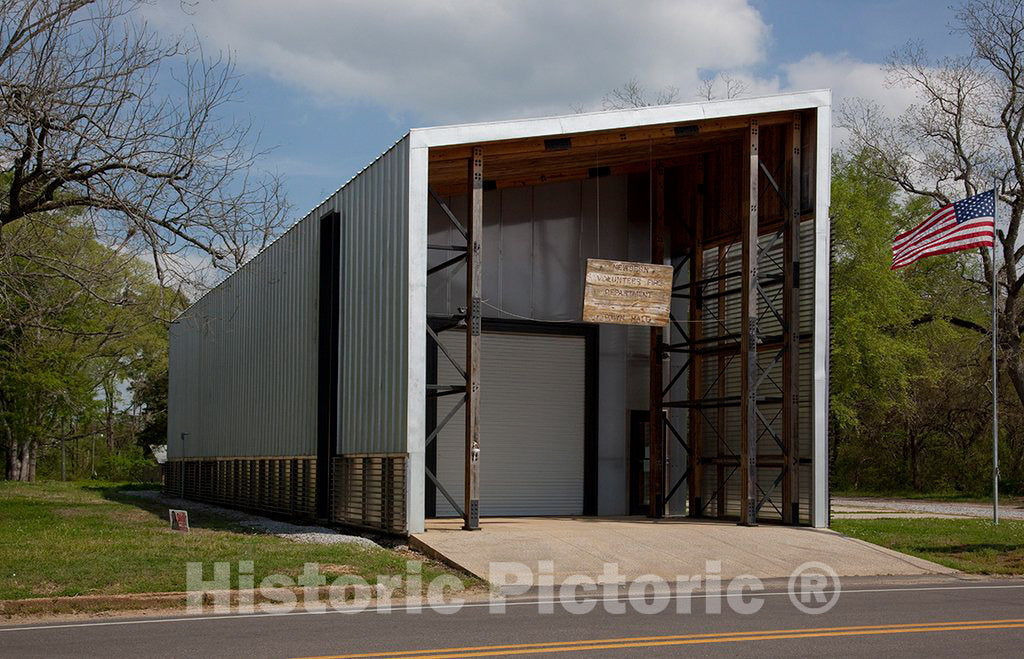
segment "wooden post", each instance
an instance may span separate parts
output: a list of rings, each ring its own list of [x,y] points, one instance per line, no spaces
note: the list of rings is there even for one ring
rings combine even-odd
[[[785,321],[783,365],[783,404],[782,415],[784,456],[785,460],[782,487],[782,510],[784,523],[791,524],[799,523],[799,392],[800,385],[799,364],[800,338],[800,284],[799,277],[800,255],[801,145],[801,119],[799,114],[795,114],[790,129],[786,135],[785,147],[790,180],[788,193],[789,201],[788,216],[786,222],[783,260],[784,268],[783,317]]]
[[[698,159],[698,194],[696,198],[695,219],[693,230],[693,249],[690,261],[689,333],[694,350],[690,353],[689,378],[689,400],[697,400],[703,396],[703,359],[700,352],[700,340],[703,335],[703,301],[700,287],[693,284],[703,278],[704,237],[703,188],[705,177],[704,156]],[[688,489],[688,514],[692,517],[700,516],[702,508],[701,490],[703,481],[702,474],[703,437],[702,412],[698,407],[690,407],[688,415],[689,464]]]
[[[649,371],[650,379],[649,397],[650,433],[649,463],[650,467],[649,492],[649,517],[659,518],[664,516],[665,509],[664,494],[665,430],[663,420],[663,364],[662,357],[663,327],[652,327],[650,333]],[[657,264],[663,264],[665,255],[664,234],[665,211],[664,196],[664,169],[659,164],[651,174],[654,178],[652,182],[651,245],[651,262]]]
[[[740,525],[756,525],[757,489],[757,441],[758,421],[756,416],[757,390],[757,331],[758,239],[758,188],[759,168],[758,147],[759,143],[757,119],[750,119],[748,138],[745,143],[742,169],[741,226],[742,267],[741,274],[741,319],[740,374],[741,382],[740,411],[741,449],[740,453],[741,499]]]
[[[483,231],[483,178],[482,149],[474,146],[469,165],[468,213],[468,238],[466,287],[467,293],[466,371],[465,470],[464,496],[465,530],[479,530],[479,474],[480,452],[480,374],[482,263],[481,258]]]

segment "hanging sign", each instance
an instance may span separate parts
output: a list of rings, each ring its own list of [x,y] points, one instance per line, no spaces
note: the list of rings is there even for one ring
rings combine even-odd
[[[587,259],[583,312],[584,322],[664,327],[669,324],[673,278],[673,267],[669,265],[595,259]]]

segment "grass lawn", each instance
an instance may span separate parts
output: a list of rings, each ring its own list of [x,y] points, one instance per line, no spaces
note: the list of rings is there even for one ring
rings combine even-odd
[[[832,497],[847,498],[883,498],[906,499],[929,501],[986,504],[991,505],[992,501],[991,496],[981,496],[951,492],[922,492],[893,490],[881,492],[835,491],[830,492]],[[1024,497],[1001,494],[999,498],[1001,507],[1017,507],[1024,506]]]
[[[984,519],[921,519],[848,519],[834,520],[831,525],[833,529],[847,535],[970,573],[985,574],[1024,575],[1024,521],[1004,520],[997,526]]]
[[[185,591],[187,561],[204,562],[204,578],[213,579],[213,562],[232,562],[232,587],[237,587],[237,561],[253,560],[256,585],[269,574],[300,575],[306,562],[320,563],[320,572],[331,582],[336,575],[358,575],[374,585],[379,575],[404,575],[407,556],[392,550],[363,548],[343,544],[331,545],[303,544],[244,529],[213,515],[190,514],[191,533],[183,534],[169,529],[166,507],[122,493],[127,486],[105,483],[75,483],[45,482],[30,484],[0,481],[0,599],[93,594],[112,594]],[[448,571],[444,566],[428,560],[423,564],[423,582]],[[476,582],[458,575],[468,587]]]

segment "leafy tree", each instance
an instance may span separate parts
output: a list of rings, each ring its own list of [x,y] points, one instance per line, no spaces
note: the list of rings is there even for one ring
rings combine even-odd
[[[0,437],[6,457],[6,478],[34,480],[40,450],[78,438],[103,434],[109,449],[113,449],[116,384],[150,367],[154,359],[166,358],[166,338],[161,321],[183,305],[181,297],[156,284],[149,264],[120,254],[97,241],[90,226],[82,226],[73,218],[52,216],[47,224],[27,223],[5,231],[0,246],[0,403]],[[46,267],[49,262],[74,263],[77,271],[90,274],[90,287],[84,287]]]
[[[833,158],[832,219],[834,242],[832,313],[831,405],[834,427],[834,483],[839,489],[934,490],[983,491],[988,480],[988,406],[978,404],[978,393],[987,379],[987,342],[984,325],[989,301],[964,280],[981,276],[982,267],[975,253],[963,253],[931,258],[914,268],[895,271],[889,269],[892,236],[920,221],[927,212],[928,201],[903,195],[896,184],[874,174],[878,166],[869,150]],[[1010,461],[1024,463],[1018,449]]]
[[[926,351],[912,336],[912,321],[924,313],[925,307],[906,280],[889,269],[890,256],[888,238],[897,231],[899,209],[894,200],[895,186],[872,175],[867,157],[863,155],[846,161],[837,156],[833,161],[832,222],[834,234],[832,333],[835,338],[832,349],[832,411],[840,430],[854,433],[868,420],[876,422],[892,411],[908,408],[916,364],[926,357]]]
[[[148,370],[132,382],[133,401],[138,408],[138,415],[141,421],[141,426],[135,434],[137,445],[148,450],[148,446],[166,444],[168,412],[168,372],[166,358],[161,364]]]
[[[1024,4],[1017,0],[971,0],[960,6],[953,31],[966,37],[973,47],[969,54],[932,61],[921,44],[911,43],[894,54],[887,66],[892,83],[917,91],[918,102],[897,119],[887,118],[876,105],[862,101],[847,104],[839,114],[839,123],[849,130],[852,149],[869,153],[871,171],[913,196],[928,200],[930,208],[990,188],[995,179],[1004,211],[998,238],[1000,262],[995,273],[987,250],[979,250],[983,266],[980,272],[962,271],[963,280],[974,285],[972,293],[976,298],[988,294],[994,276],[999,280],[999,357],[1016,393],[1019,405],[1024,402],[1024,275],[1019,271],[1024,249],[1020,244],[1021,219],[1024,214]],[[967,328],[973,320],[963,319]],[[974,323],[982,333],[986,328]]]
[[[235,269],[276,235],[288,210],[277,179],[254,169],[259,155],[249,125],[226,120],[221,111],[237,97],[237,78],[230,60],[205,54],[194,39],[158,37],[139,17],[144,0],[3,0],[0,16],[0,316],[0,448],[6,456],[6,477],[33,480],[38,461],[48,448],[60,446],[62,475],[66,448],[101,438],[99,450],[108,464],[137,464],[136,431],[158,434],[165,409],[166,323],[183,305],[183,296],[162,284],[204,286],[208,264],[226,271]],[[95,473],[99,461],[91,449],[87,473]],[[139,400],[123,401],[126,382]],[[82,468],[73,450],[72,468]]]

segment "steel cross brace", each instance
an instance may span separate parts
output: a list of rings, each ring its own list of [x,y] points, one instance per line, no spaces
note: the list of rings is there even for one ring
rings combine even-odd
[[[427,476],[459,515],[461,517],[465,518],[465,512],[443,486],[430,469],[425,467],[424,470]]]
[[[716,500],[719,493],[736,473],[739,469],[739,465],[733,467],[729,474],[723,479],[714,492],[703,505],[701,511],[701,516],[710,505],[712,501]]]
[[[766,501],[769,502],[776,511],[781,515],[781,512],[772,499],[770,495],[774,493],[786,473],[787,467],[783,467],[779,474],[774,481],[767,492],[758,485],[758,489],[763,495],[756,507],[758,513]]]
[[[446,215],[453,225],[457,228],[464,238],[468,241],[468,232],[464,226],[463,226],[444,202],[435,192],[432,188],[428,187],[428,191],[431,197],[439,206]]]
[[[426,328],[429,335],[451,364],[459,373],[465,381],[467,375],[465,371],[450,354],[447,349],[439,339],[437,335],[431,328],[428,323]]]

